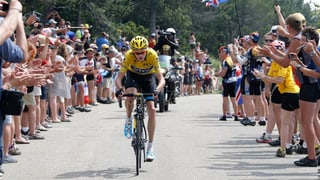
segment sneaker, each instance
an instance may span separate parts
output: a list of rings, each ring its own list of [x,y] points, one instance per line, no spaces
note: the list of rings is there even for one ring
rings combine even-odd
[[[26,142],[29,142],[29,135],[28,134],[26,135],[21,134],[21,136],[24,140],[25,139]],[[17,143],[19,144],[18,141]],[[25,143],[28,144],[30,143]]]
[[[291,144],[296,144],[300,142],[300,135],[298,134],[294,134],[292,138],[293,143]]]
[[[291,148],[286,148],[286,154],[288,155],[292,155],[294,151],[294,147],[292,146],[289,147]]]
[[[42,126],[46,128],[52,128],[52,125],[49,123],[45,121],[41,123]]]
[[[17,155],[21,155],[21,151],[19,150],[14,146],[13,146],[10,148],[9,149],[8,153],[13,156]]]
[[[75,112],[74,108],[70,106],[68,107],[67,108],[67,113],[72,114],[76,113]]]
[[[90,112],[92,110],[87,107],[80,107],[79,110],[81,112]]]
[[[320,156],[317,156],[318,166],[320,166]]]
[[[234,117],[234,121],[240,121],[237,115],[235,116]]]
[[[232,118],[233,117],[232,114],[228,113],[227,112],[226,118]]]
[[[269,145],[275,147],[276,146],[280,146],[280,140],[278,139],[276,140],[274,140],[270,142],[268,142]]]
[[[279,148],[276,153],[276,157],[285,157],[286,153],[286,150],[283,148]]]
[[[133,133],[132,130],[132,119],[130,118],[131,119],[127,121],[129,122],[125,122],[124,129],[124,136],[128,138],[129,140],[131,138]]]
[[[3,161],[3,163],[15,163],[19,162],[10,155],[6,156],[4,156]]]
[[[261,126],[265,126],[266,125],[266,121],[265,120],[261,120],[257,123]]]
[[[320,147],[318,145],[316,148],[315,146],[316,156],[319,156],[320,154]]]
[[[29,139],[32,140],[41,140],[46,139],[44,137],[36,133],[37,134],[29,135]]]
[[[84,107],[82,112],[91,112],[91,109],[87,108],[89,107]]]
[[[98,106],[99,104],[95,102],[94,103],[90,103],[91,106]]]
[[[303,146],[298,143],[298,145],[297,143],[294,147],[294,151],[298,154],[308,154],[307,148],[304,148]]]
[[[224,114],[222,117],[221,116],[219,120],[222,121],[226,121],[227,119],[227,118]]]
[[[24,135],[28,135],[29,133],[29,128],[27,131],[23,131],[21,128],[21,134]]]
[[[245,126],[250,125],[251,126],[255,126],[256,124],[256,122],[254,121],[249,120],[248,118],[244,118],[241,122],[240,120],[240,123]]]
[[[257,138],[256,141],[258,143],[267,143],[272,142],[272,138],[270,137],[266,137],[266,133],[263,133],[261,137]]]
[[[314,167],[317,167],[318,163],[317,159],[313,160],[311,160],[307,157],[309,156],[306,157],[301,159],[297,161],[294,161],[294,164],[297,166]]]
[[[152,162],[155,158],[154,152],[152,150],[148,150],[146,156],[146,161],[148,162]]]
[[[47,131],[49,130],[41,125],[39,126],[37,126],[36,129],[40,131]]]

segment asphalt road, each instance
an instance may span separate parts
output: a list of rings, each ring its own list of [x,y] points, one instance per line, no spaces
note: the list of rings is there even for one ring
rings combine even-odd
[[[154,147],[156,158],[153,162],[147,162],[142,164],[140,176],[135,176],[135,159],[133,151],[130,145],[130,141],[123,136],[124,110],[117,107],[117,103],[93,107],[91,113],[78,112],[71,118],[74,122],[68,123],[54,124],[54,127],[47,132],[42,132],[46,140],[34,140],[28,145],[19,145],[23,155],[16,156],[18,163],[2,165],[5,171],[3,179],[14,180],[86,179],[124,179],[169,180],[188,180],[261,179],[268,179],[272,180],[281,179],[320,179],[317,173],[318,168],[312,168],[296,167],[292,162],[305,156],[296,154],[281,158],[274,157],[277,148],[262,144],[257,144],[254,139],[261,135],[265,128],[260,126],[245,127],[230,119],[226,121],[219,121],[222,99],[220,95],[202,95],[177,98],[177,104],[169,107],[169,112],[157,113],[157,127]]]

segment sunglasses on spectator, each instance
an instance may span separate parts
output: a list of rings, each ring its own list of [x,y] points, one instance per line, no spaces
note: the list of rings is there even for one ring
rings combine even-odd
[[[266,39],[265,42],[270,42],[270,43],[274,41],[275,40],[270,39]]]
[[[142,55],[146,53],[146,51],[142,51],[144,52],[134,52],[135,55]]]

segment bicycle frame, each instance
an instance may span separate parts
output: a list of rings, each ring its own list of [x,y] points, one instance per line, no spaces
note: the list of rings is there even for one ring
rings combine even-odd
[[[133,122],[133,136],[131,144],[134,150],[136,158],[136,174],[139,175],[139,170],[141,167],[141,159],[142,157],[141,152],[143,152],[143,162],[147,161],[146,160],[145,153],[145,144],[148,140],[147,139],[147,133],[144,122],[145,112],[145,105],[144,96],[147,95],[152,95],[149,93],[136,93],[132,94],[125,94],[122,96],[132,97],[136,97],[136,107]],[[122,107],[122,101],[120,97],[119,102],[119,106]]]

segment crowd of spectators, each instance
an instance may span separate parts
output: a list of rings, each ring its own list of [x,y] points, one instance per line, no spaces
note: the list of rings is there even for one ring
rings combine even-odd
[[[246,126],[255,126],[257,120],[259,125],[267,125],[266,131],[256,141],[260,143],[268,143],[273,146],[281,146],[276,152],[277,157],[284,157],[294,151],[300,154],[308,154],[308,156],[295,162],[297,166],[317,166],[319,161],[319,150],[320,126],[318,117],[320,92],[318,84],[320,59],[320,54],[316,47],[319,40],[319,35],[312,27],[306,27],[306,21],[302,14],[295,13],[284,19],[281,14],[280,7],[276,5],[275,9],[279,18],[280,25],[262,37],[265,42],[263,47],[259,46],[260,36],[258,32],[253,32],[230,44],[219,48],[219,55],[221,62],[221,67],[217,71],[213,68],[207,49],[201,49],[201,43],[196,41],[195,32],[190,33],[189,41],[191,57],[181,55],[173,62],[180,66],[181,83],[179,92],[181,96],[208,94],[218,89],[221,82],[217,79],[221,76],[223,91],[223,115],[219,120],[226,120],[230,114],[229,101],[229,96],[233,106],[235,120]],[[33,140],[45,140],[45,135],[40,132],[47,131],[53,127],[53,123],[72,122],[72,115],[76,112],[84,113],[90,112],[92,107],[103,104],[116,103],[114,81],[122,63],[124,55],[129,49],[129,44],[125,37],[115,44],[111,44],[107,32],[101,32],[98,38],[92,38],[89,24],[81,24],[77,29],[73,29],[71,23],[63,19],[56,10],[52,12],[45,18],[46,24],[41,23],[36,15],[30,15],[22,22],[22,7],[19,1],[12,0],[7,14],[2,14],[0,30],[4,35],[0,39],[1,61],[5,60],[2,64],[2,89],[24,92],[23,100],[25,105],[20,115],[5,115],[3,127],[3,156],[2,163],[16,163],[17,161],[13,156],[22,154],[16,144],[28,144]],[[157,43],[157,33],[152,33],[149,40],[149,44],[152,49]],[[276,124],[279,132],[279,139],[271,140],[271,134]],[[284,37],[290,40],[285,42]],[[300,140],[296,141],[297,134]]]
[[[53,123],[72,122],[72,115],[76,112],[90,112],[92,107],[101,104],[110,104],[116,102],[114,80],[121,65],[123,56],[129,48],[128,42],[124,38],[122,43],[111,44],[109,36],[106,32],[102,32],[98,38],[93,38],[90,32],[91,28],[88,24],[81,24],[74,29],[69,21],[63,19],[57,11],[52,11],[45,19],[41,19],[35,14],[31,14],[22,18],[22,4],[17,0],[12,0],[10,4],[10,8],[8,12],[0,11],[3,21],[0,26],[0,30],[3,34],[1,39],[2,81],[2,88],[12,91],[23,92],[24,94],[23,98],[24,106],[20,115],[4,115],[3,128],[3,145],[2,149],[3,155],[2,163],[18,163],[14,156],[23,154],[16,144],[30,144],[32,140],[45,140],[45,134],[41,132],[47,131],[55,125]],[[2,174],[4,170],[0,167]],[[12,21],[10,25],[7,24]]]
[[[267,143],[271,146],[280,146],[274,154],[278,157],[285,157],[294,153],[301,154],[306,154],[308,156],[293,162],[297,166],[317,167],[320,162],[320,153],[319,142],[320,138],[319,103],[319,83],[320,52],[318,48],[319,38],[319,34],[314,27],[306,26],[306,18],[300,13],[292,13],[285,20],[281,13],[281,9],[279,5],[275,5],[275,11],[278,15],[279,25],[271,27],[269,32],[262,37],[255,31],[239,39],[236,39],[228,45],[219,47],[219,56],[221,61],[222,67],[218,73],[218,76],[222,77],[223,95],[223,115],[220,120],[226,121],[230,111],[230,101],[232,102],[234,120],[239,122],[245,126],[255,126],[257,122],[261,127],[266,125],[266,131],[255,140],[259,143]],[[273,140],[271,135],[275,127],[277,127],[279,137]],[[259,41],[264,40],[263,46],[260,46]],[[239,119],[240,112],[243,115],[244,119]]]

